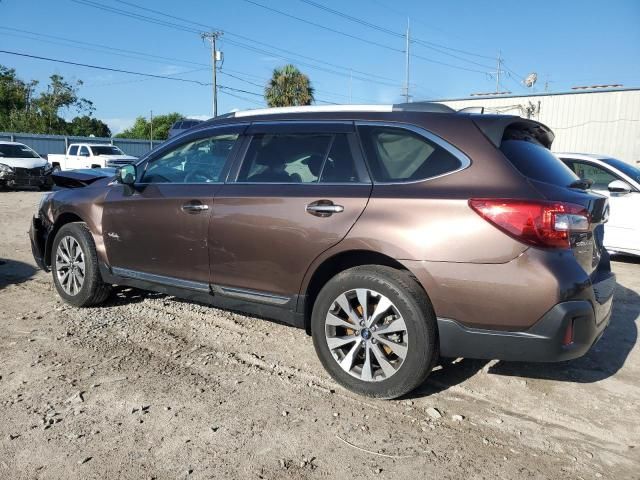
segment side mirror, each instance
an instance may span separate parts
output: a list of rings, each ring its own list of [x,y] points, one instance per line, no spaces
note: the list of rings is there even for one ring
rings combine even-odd
[[[136,180],[136,169],[135,165],[129,164],[121,167],[117,170],[117,178],[120,183],[127,185],[133,185]]]
[[[631,192],[633,188],[629,184],[624,181],[620,180],[614,180],[608,184],[608,190],[612,193],[627,194]]]

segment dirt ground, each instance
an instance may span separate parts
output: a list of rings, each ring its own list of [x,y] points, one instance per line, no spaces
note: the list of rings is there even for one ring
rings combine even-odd
[[[32,192],[0,192],[0,478],[188,478],[273,479],[328,478],[593,479],[640,479],[640,348],[638,344],[638,319],[640,315],[640,262],[624,259],[613,263],[619,282],[612,321],[601,341],[583,359],[559,364],[532,364],[459,360],[439,366],[419,390],[399,401],[376,401],[355,396],[334,384],[317,361],[310,337],[300,330],[151,293],[120,289],[104,307],[81,310],[65,306],[54,293],[49,275],[35,269],[26,232],[40,193]]]

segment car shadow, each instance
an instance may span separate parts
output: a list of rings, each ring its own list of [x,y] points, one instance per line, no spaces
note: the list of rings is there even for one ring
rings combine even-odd
[[[168,297],[166,294],[157,292],[148,291],[126,286],[115,286],[107,300],[99,306],[102,307],[114,307],[138,303],[142,302],[147,299],[156,299]]]
[[[623,367],[638,338],[638,323],[640,319],[640,296],[634,291],[618,284],[616,288],[611,321],[600,340],[582,357],[574,360],[555,363],[512,362],[500,361],[495,363],[484,360],[460,359],[441,359],[424,384],[403,398],[419,398],[446,390],[471,378],[484,368],[488,374],[581,383],[592,383],[611,377]]]
[[[24,282],[33,277],[37,270],[33,265],[18,261],[9,259],[0,258],[0,290],[12,284],[19,284]]]

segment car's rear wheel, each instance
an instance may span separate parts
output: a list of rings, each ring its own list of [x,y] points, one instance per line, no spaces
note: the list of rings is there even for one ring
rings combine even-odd
[[[52,271],[54,284],[58,293],[65,302],[78,307],[85,307],[99,304],[109,296],[111,286],[103,282],[100,275],[95,244],[86,224],[77,222],[64,225],[57,233],[52,246]]]
[[[320,292],[314,305],[312,316],[312,334],[316,351],[324,366],[334,379],[348,389],[360,394],[380,398],[395,398],[411,391],[425,380],[437,355],[437,330],[435,316],[427,296],[414,279],[406,272],[382,266],[365,266],[350,269],[340,273],[330,280]]]

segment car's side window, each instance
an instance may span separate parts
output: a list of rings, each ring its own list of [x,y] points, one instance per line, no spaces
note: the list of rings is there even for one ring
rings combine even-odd
[[[77,155],[78,151],[78,146],[76,145],[70,146],[68,154],[73,156]]]
[[[353,158],[346,133],[306,133],[302,134],[290,133],[260,134],[253,135],[238,176],[237,182],[262,183],[346,183],[359,181]]]
[[[214,183],[222,181],[220,176],[231,151],[238,138],[238,134],[223,134],[195,140],[180,144],[160,157],[151,160],[148,164],[141,180],[142,183]]]
[[[572,168],[577,175],[582,179],[589,179],[593,181],[591,189],[607,190],[610,182],[620,179],[619,178],[603,168],[589,163],[573,160]]]
[[[397,182],[423,180],[457,170],[462,166],[462,162],[453,154],[441,146],[414,132],[403,128],[384,126],[362,125],[358,127],[363,146],[374,180],[380,182]]]
[[[81,156],[87,156],[88,158],[89,154],[90,156],[88,148],[86,146],[82,146],[80,149],[79,154]]]

